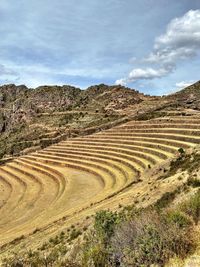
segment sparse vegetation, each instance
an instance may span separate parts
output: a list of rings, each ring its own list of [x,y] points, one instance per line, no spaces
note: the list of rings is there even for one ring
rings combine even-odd
[[[175,199],[176,195],[179,191],[179,189],[177,189],[171,192],[168,192],[164,193],[162,197],[156,202],[155,206],[159,209],[165,208]]]
[[[194,222],[197,224],[199,222],[200,218],[200,191],[199,189],[195,195],[191,197],[189,201],[185,201],[185,202],[181,204],[180,209],[180,210],[189,215],[189,216],[193,218]]]
[[[200,179],[199,179],[196,177],[190,177],[189,179],[188,177],[187,184],[189,186],[196,187],[200,187]]]
[[[58,236],[49,240],[50,247],[46,242],[40,249],[35,252],[31,250],[24,254],[19,255],[15,254],[9,258],[5,258],[3,262],[3,267],[18,266],[26,267],[30,265],[35,267],[44,266],[72,266],[76,267],[83,266],[106,266],[133,266],[137,267],[144,266],[149,266],[152,264],[157,264],[162,267],[171,257],[176,256],[183,258],[193,251],[196,245],[193,235],[192,226],[193,222],[197,223],[200,219],[199,214],[199,203],[200,191],[197,191],[194,196],[189,199],[183,204],[176,206],[172,209],[159,211],[153,207],[145,209],[137,209],[133,206],[125,206],[121,212],[101,211],[95,215],[93,228],[86,233],[85,240],[80,249],[81,253],[81,264],[67,260],[65,256],[68,250],[66,246],[67,240],[71,241],[79,235],[80,231],[73,228],[69,239],[65,232],[61,232]],[[50,250],[47,254],[43,252],[46,249]],[[76,236],[73,235],[76,231]]]
[[[123,212],[113,213],[104,211],[100,213],[95,217],[94,228],[87,236],[83,256],[83,266],[133,266],[137,267],[144,266],[149,266],[152,264],[157,264],[162,267],[171,257],[176,256],[183,258],[193,251],[193,250],[196,245],[192,233],[192,228],[193,220],[196,221],[197,217],[192,215],[192,213],[188,214],[187,209],[179,206],[166,212],[166,210],[158,211],[153,206],[151,209],[139,210],[137,211],[133,206],[124,208]],[[194,201],[197,208],[196,202],[199,197],[199,192],[197,192],[194,197],[185,202],[184,207],[190,207],[193,211]],[[195,213],[196,215],[196,210],[194,207]],[[129,215],[127,217],[127,210]],[[115,218],[114,220],[110,218]]]
[[[70,241],[75,239],[80,235],[82,234],[80,230],[73,229],[71,233],[70,234],[69,241],[70,239]]]

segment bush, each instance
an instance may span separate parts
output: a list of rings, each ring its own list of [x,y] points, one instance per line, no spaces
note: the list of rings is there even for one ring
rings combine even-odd
[[[135,212],[135,207],[132,207],[134,211],[131,216],[126,216],[128,211],[123,211],[118,214],[110,212],[101,212],[96,215],[95,223],[96,225],[93,230],[87,237],[85,245],[85,249],[83,255],[83,266],[107,267],[114,266],[134,266],[134,267],[149,266],[152,264],[157,264],[162,267],[169,259],[171,257],[175,256],[184,257],[192,250],[194,245],[190,229],[191,220],[187,215],[182,212],[176,211],[168,211],[167,215],[162,213],[159,213],[153,208],[142,210]],[[107,237],[106,239],[102,238],[102,235]],[[131,206],[128,210],[130,212]]]
[[[175,256],[184,257],[192,250],[193,246],[193,242],[190,233],[189,229],[181,228],[174,223],[169,224],[164,221],[161,216],[154,211],[149,211],[151,212],[146,212],[137,218],[132,219],[131,221],[124,224],[120,225],[112,239],[113,253],[121,258],[121,263],[125,266],[135,266],[133,267],[149,266],[152,264],[157,264],[162,267],[169,259],[171,257]]]
[[[162,197],[158,200],[157,201],[155,205],[156,208],[161,209],[166,207],[174,200],[176,195],[178,191],[179,190],[176,190],[172,192],[168,192],[164,193]]]
[[[114,231],[115,228],[119,221],[119,217],[118,217],[117,213],[115,213],[107,211],[101,211],[97,213],[96,214],[95,219],[94,228],[96,231],[98,236],[104,240],[108,239],[113,235]]]
[[[192,221],[190,217],[184,213],[180,211],[176,210],[172,210],[165,213],[164,218],[165,216],[166,223],[170,224],[174,224],[180,228],[182,228],[189,227],[192,223]]]
[[[95,217],[94,228],[86,237],[86,242],[84,246],[83,253],[83,259],[82,264],[86,267],[91,266],[100,267],[111,266],[109,265],[108,264],[109,260],[110,240],[113,235],[115,231],[115,229],[119,222],[119,218],[118,214],[113,212],[107,211],[101,211],[96,213]]]
[[[178,151],[180,154],[180,155],[184,155],[185,154],[185,150],[183,148],[179,148]]]
[[[189,179],[188,177],[187,184],[189,186],[196,187],[200,187],[200,180],[197,178],[190,177]]]
[[[97,238],[96,242],[92,243],[90,239],[84,248],[84,252],[82,262],[82,266],[87,267],[92,266],[99,267],[103,267],[108,266],[107,263],[108,263],[109,255],[107,247],[106,249],[103,243],[97,241],[99,240]]]
[[[70,236],[69,241],[71,241],[75,239],[80,235],[82,234],[80,230],[73,229],[71,233],[70,232]]]
[[[184,212],[193,218],[194,222],[197,224],[199,222],[200,218],[200,190],[198,190],[195,194],[195,195],[191,197],[191,198],[180,205],[180,210]]]

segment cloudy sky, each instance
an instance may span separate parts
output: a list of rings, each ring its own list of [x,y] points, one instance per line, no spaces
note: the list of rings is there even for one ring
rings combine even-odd
[[[69,84],[84,88],[94,84],[104,83],[109,84],[123,84],[146,93],[159,95],[168,93],[192,83],[200,79],[199,73],[200,61],[200,0],[194,0],[106,0],[4,0],[0,0],[0,84],[10,83],[25,84],[30,87],[36,87],[43,84]]]

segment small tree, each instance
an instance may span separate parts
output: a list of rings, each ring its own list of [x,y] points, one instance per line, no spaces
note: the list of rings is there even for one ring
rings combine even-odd
[[[182,157],[185,153],[185,151],[182,147],[178,149],[178,151]]]
[[[83,258],[82,264],[84,267],[89,266],[101,267],[110,266],[109,264],[110,254],[110,248],[111,238],[114,234],[115,229],[117,225],[119,222],[119,218],[118,214],[113,212],[107,211],[104,210],[96,213],[95,217],[94,228],[92,232],[87,236],[87,240],[84,247]]]
[[[104,241],[108,241],[110,239],[114,232],[115,226],[117,225],[118,221],[118,217],[117,213],[107,211],[103,210],[104,211],[97,212],[95,218],[95,222],[94,227],[96,231],[100,238],[103,238]]]

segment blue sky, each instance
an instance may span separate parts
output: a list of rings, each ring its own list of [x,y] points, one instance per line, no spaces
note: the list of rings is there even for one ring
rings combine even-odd
[[[169,0],[65,0],[0,0],[0,84],[10,83],[25,84],[30,87],[35,87],[45,84],[69,84],[84,88],[94,84],[104,83],[109,84],[123,84],[129,87],[134,88],[146,93],[159,95],[166,94],[199,80],[200,52],[200,0],[183,0],[179,1]]]

